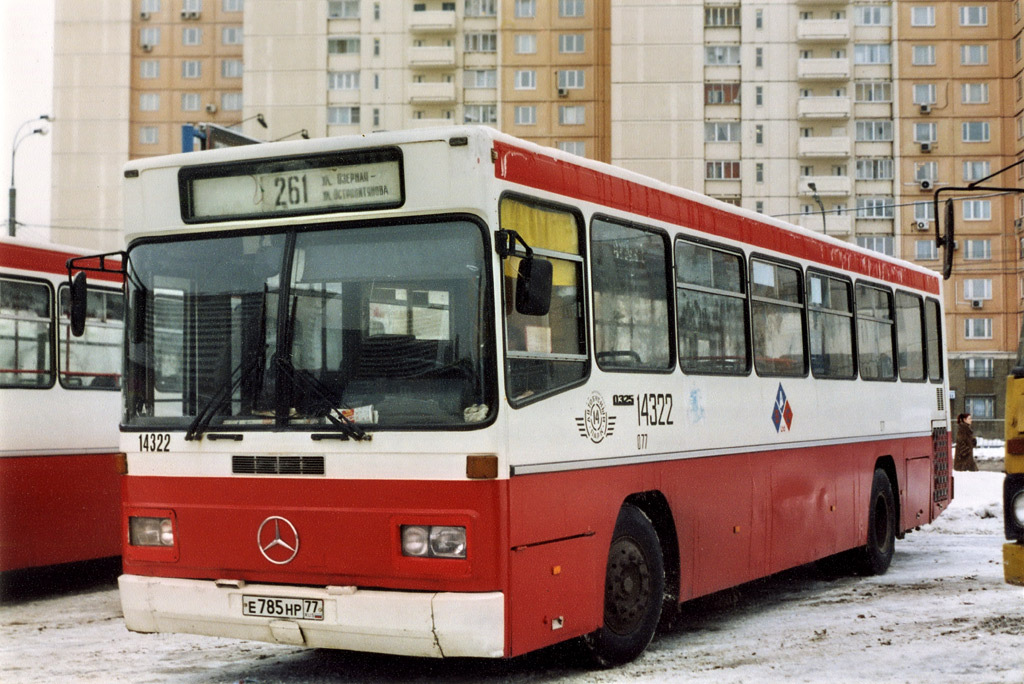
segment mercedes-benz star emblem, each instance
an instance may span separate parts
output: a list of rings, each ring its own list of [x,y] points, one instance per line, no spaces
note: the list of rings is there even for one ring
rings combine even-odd
[[[258,529],[257,541],[261,554],[270,562],[274,564],[283,565],[292,561],[298,553],[299,545],[298,533],[294,525],[288,520],[279,516],[271,516],[264,520]]]

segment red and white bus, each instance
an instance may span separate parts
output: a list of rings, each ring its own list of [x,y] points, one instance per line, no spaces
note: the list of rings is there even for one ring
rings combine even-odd
[[[242,147],[134,161],[125,168],[127,334],[121,451],[128,453],[123,487],[124,571],[119,584],[127,627],[139,632],[183,632],[417,656],[510,657],[577,637],[601,665],[634,659],[651,640],[662,613],[687,600],[838,553],[863,572],[885,572],[899,536],[937,517],[951,500],[941,281],[936,273],[628,172],[518,140],[487,128],[454,127]]]
[[[123,333],[123,299],[120,276],[103,273],[88,291],[85,334],[79,338],[69,334],[66,259],[83,254],[73,248],[0,237],[0,572],[119,556],[121,551],[120,528],[120,476],[117,470],[118,430]]]

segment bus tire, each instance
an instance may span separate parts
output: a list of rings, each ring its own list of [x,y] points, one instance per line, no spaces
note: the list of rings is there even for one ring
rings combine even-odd
[[[664,562],[659,538],[650,520],[644,512],[635,506],[627,504],[620,509],[614,530],[606,568],[603,626],[582,639],[591,661],[604,668],[632,661],[642,653],[653,638],[661,617],[665,585]]]
[[[859,569],[864,575],[882,575],[889,569],[894,552],[897,527],[895,499],[890,479],[882,469],[875,469],[868,513],[867,544],[860,550]]]

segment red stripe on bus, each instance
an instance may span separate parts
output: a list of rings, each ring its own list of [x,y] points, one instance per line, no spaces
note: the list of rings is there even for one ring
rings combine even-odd
[[[495,140],[494,148],[498,156],[495,166],[495,177],[518,184],[637,214],[648,218],[694,229],[714,236],[738,241],[763,249],[776,251],[824,265],[938,295],[939,276],[925,273],[808,235],[792,232],[777,226],[725,211],[652,187]]]
[[[35,247],[6,243],[0,247],[0,267],[64,275],[67,274],[66,263],[68,259],[84,255],[67,252],[43,249]],[[113,273],[90,272],[88,278],[118,283],[122,282],[121,274]],[[119,268],[119,262],[111,261],[109,267]]]

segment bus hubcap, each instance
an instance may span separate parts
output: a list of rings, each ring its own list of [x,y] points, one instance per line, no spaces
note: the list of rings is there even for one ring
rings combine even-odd
[[[613,545],[610,554],[607,577],[605,621],[606,627],[619,634],[626,634],[634,630],[642,620],[651,597],[651,578],[647,561],[639,546],[632,539],[618,539]]]

